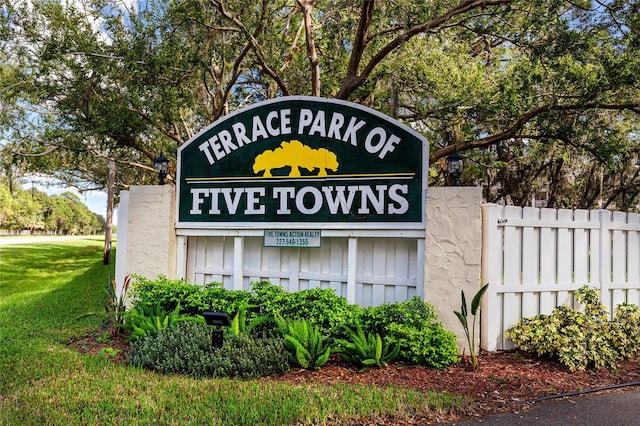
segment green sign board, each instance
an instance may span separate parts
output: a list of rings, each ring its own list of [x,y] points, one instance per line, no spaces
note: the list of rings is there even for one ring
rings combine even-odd
[[[177,197],[178,227],[220,227],[226,224],[287,224],[332,223],[345,228],[366,227],[391,222],[417,228],[424,225],[424,204],[426,192],[427,144],[423,137],[408,127],[378,112],[354,103],[313,97],[282,97],[246,107],[213,123],[181,147],[178,152]]]

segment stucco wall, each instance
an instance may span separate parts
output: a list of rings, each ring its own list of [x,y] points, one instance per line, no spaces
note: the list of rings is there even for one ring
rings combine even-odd
[[[482,217],[481,206],[482,200],[481,187],[445,187],[443,188],[429,188],[426,206],[427,224],[425,246],[425,300],[435,305],[438,314],[446,329],[453,331],[458,335],[458,344],[470,354],[463,329],[453,311],[460,310],[460,291],[464,290],[468,305],[480,286],[482,234]],[[479,343],[479,330],[480,326],[478,317],[476,336],[476,348]]]
[[[132,186],[129,191],[129,198],[127,231],[127,261],[126,270],[128,274],[136,274],[152,279],[156,279],[158,275],[164,275],[171,279],[176,277],[176,252],[175,213],[175,185],[157,185],[155,186]]]

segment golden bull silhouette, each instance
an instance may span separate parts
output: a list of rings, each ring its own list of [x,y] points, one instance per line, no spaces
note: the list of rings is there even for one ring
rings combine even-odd
[[[336,155],[332,152],[324,148],[314,149],[301,143],[299,140],[291,140],[290,142],[284,141],[276,148],[272,150],[267,150],[258,155],[255,159],[253,166],[253,172],[256,174],[264,170],[264,177],[272,177],[272,170],[287,167],[291,168],[288,177],[301,177],[300,167],[312,172],[314,169],[318,169],[317,177],[323,177],[327,176],[327,170],[337,171],[339,165]]]

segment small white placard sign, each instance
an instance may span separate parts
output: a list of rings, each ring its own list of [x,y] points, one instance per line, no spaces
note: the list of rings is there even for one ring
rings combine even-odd
[[[264,230],[264,241],[263,245],[266,247],[320,247],[321,241],[321,230]]]

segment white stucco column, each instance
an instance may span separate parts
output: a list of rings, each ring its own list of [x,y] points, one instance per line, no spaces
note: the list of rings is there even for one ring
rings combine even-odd
[[[129,190],[128,229],[127,238],[127,274],[136,274],[154,280],[159,275],[163,275],[172,280],[176,277],[176,247],[175,216],[175,185],[156,185],[154,186],[132,186]]]
[[[457,334],[460,348],[469,354],[469,350],[463,329],[453,311],[460,310],[460,292],[464,290],[469,308],[472,298],[480,288],[482,233],[482,193],[480,187],[429,187],[427,196],[426,211],[427,220],[426,231],[425,267],[426,271],[424,294],[425,300],[433,304],[445,328]],[[476,350],[479,344],[480,317],[478,318],[476,332]],[[473,319],[470,315],[469,320],[470,328]]]

